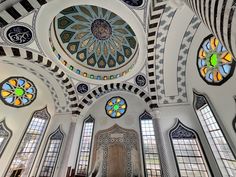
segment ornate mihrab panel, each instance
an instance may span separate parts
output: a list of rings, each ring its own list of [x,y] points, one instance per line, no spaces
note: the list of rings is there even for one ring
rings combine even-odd
[[[139,145],[139,141],[137,132],[133,130],[129,129],[124,129],[116,124],[108,129],[100,131],[96,134],[94,146],[93,151],[93,162],[92,167],[93,165],[91,176],[95,176],[110,177],[108,176],[117,177],[127,177],[140,176],[141,171]]]

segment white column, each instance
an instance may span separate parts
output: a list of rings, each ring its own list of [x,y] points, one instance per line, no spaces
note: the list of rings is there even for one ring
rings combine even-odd
[[[73,116],[71,120],[70,128],[68,133],[66,136],[66,142],[64,142],[65,144],[65,150],[63,154],[63,159],[61,163],[61,168],[58,174],[59,177],[64,177],[66,176],[67,168],[71,166],[72,169],[76,168],[76,159],[78,154],[77,154],[79,147],[80,135],[83,122],[83,116],[79,116],[73,115]]]
[[[151,113],[153,120],[153,122],[155,134],[158,150],[160,160],[161,168],[163,175],[163,177],[170,177],[169,168],[169,167],[166,148],[165,144],[165,140],[163,134],[163,132],[160,125],[160,114],[159,110],[156,110],[152,112]]]

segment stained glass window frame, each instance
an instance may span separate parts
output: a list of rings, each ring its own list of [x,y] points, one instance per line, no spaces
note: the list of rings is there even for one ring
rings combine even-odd
[[[4,80],[0,83],[0,91],[1,92],[5,89],[2,88],[4,84],[13,79],[19,80],[20,79],[24,80],[29,83],[30,83],[32,88],[34,88],[34,93],[32,94],[33,96],[27,104],[22,104],[24,105],[17,106],[6,101],[4,97],[3,97],[1,93],[0,92],[0,100],[6,105],[12,107],[16,108],[20,108],[25,107],[30,105],[34,102],[37,97],[37,89],[34,83],[30,80],[24,77],[18,76],[11,76],[13,77],[9,77]],[[23,96],[18,96],[21,97]]]
[[[207,172],[208,177],[213,177],[211,167],[209,163],[208,159],[205,152],[200,139],[196,131],[186,126],[178,119],[174,126],[169,130],[169,136],[173,152],[176,164],[178,171],[179,176],[181,176],[181,172],[179,163],[177,157],[179,157],[186,158],[184,157],[192,158],[197,157],[202,159],[202,164],[205,168],[205,172]],[[180,154],[183,156],[178,156],[175,149],[173,140],[179,138],[173,138],[173,133],[181,126],[186,132],[190,133],[187,135],[180,135],[183,136],[190,136],[181,139],[195,139],[196,145],[198,149],[197,149],[200,153],[200,155],[198,156],[187,156]],[[197,150],[193,148],[193,144],[190,144],[191,148],[192,147],[191,151],[194,151]],[[196,160],[198,168],[199,170],[199,161]],[[186,144],[184,144],[186,149],[184,149],[184,150],[188,149],[186,147]],[[188,163],[184,163],[184,161],[183,160],[183,164],[186,164]],[[190,137],[193,135],[195,137]],[[181,152],[181,148],[179,151]],[[190,167],[193,169],[192,166]],[[192,164],[191,161],[190,164]],[[185,167],[187,166],[185,165],[184,165]],[[195,175],[194,173],[193,177]],[[191,170],[193,171],[195,170]],[[197,171],[196,169],[195,171]],[[189,152],[189,149],[188,150]]]
[[[105,106],[105,111],[108,116],[113,119],[117,119],[122,117],[126,112],[128,108],[128,105],[125,99],[120,96],[114,96],[110,98],[109,99],[106,103]],[[109,110],[107,109],[108,103],[113,99],[120,99],[125,102],[124,103],[123,105],[127,106],[124,108],[124,112],[122,113],[121,114],[121,115],[113,117],[113,116],[108,113]]]
[[[225,164],[223,160],[227,160],[227,159],[223,159],[220,154],[219,147],[218,148],[215,139],[218,137],[214,138],[211,132],[215,131],[213,132],[219,131],[221,136],[219,137],[223,138],[223,140],[229,151],[226,153],[231,153],[232,157],[235,159],[234,162],[236,166],[236,157],[234,152],[232,149],[232,144],[228,142],[232,142],[227,134],[223,128],[223,126],[218,119],[219,119],[218,115],[216,113],[212,104],[207,96],[198,92],[195,90],[193,90],[194,99],[193,100],[193,108],[195,112],[199,122],[202,128],[207,140],[211,150],[213,154],[213,156],[217,163],[217,165],[219,169],[222,176],[226,175],[230,177],[229,170],[228,172],[227,167]],[[215,124],[218,128],[211,131],[210,132],[209,127],[204,119],[205,119],[202,114],[200,110],[200,109],[208,107],[208,110],[212,116],[211,119],[213,118]],[[201,101],[200,105],[196,104],[198,103],[198,98],[201,98],[200,103]],[[211,124],[213,123],[212,120],[210,120]],[[230,160],[228,158],[228,161],[232,161]],[[235,167],[235,171],[236,173],[236,169]]]
[[[64,137],[65,135],[61,129],[60,125],[54,132],[49,135],[43,155],[41,159],[40,170],[38,174],[38,177],[41,177],[41,172],[42,174],[43,172],[44,164],[49,162],[45,160],[47,159],[53,160],[54,158],[54,166],[52,167],[51,174],[47,175],[46,174],[42,175],[42,177],[53,177],[53,175],[54,175],[58,160],[60,156],[61,150],[63,143]],[[60,141],[60,142],[56,144],[59,144],[58,148],[57,146],[57,151],[48,151],[51,149],[51,145],[53,142],[53,140],[57,140]],[[52,153],[50,154],[54,156],[49,156],[48,153]],[[58,133],[60,137],[55,137],[53,136],[58,136]],[[55,150],[55,147],[52,149]],[[50,157],[52,158],[47,158]]]
[[[83,175],[87,176],[89,171],[91,155],[91,153],[93,145],[93,137],[94,135],[95,119],[90,115],[84,120],[81,132],[79,147],[79,149],[76,162],[76,174],[79,175]],[[90,137],[90,142],[87,143],[89,147],[89,150],[82,154],[82,149],[84,145],[85,140],[84,139],[85,135],[84,137],[85,132],[87,135],[86,137]],[[82,173],[83,171],[81,170],[80,172],[80,165],[81,167],[84,163],[82,165],[81,161],[82,162],[81,158],[85,157],[81,155],[85,155],[87,160],[87,164],[84,165],[87,165],[85,172],[87,174]],[[90,126],[86,128],[86,124],[91,122],[93,123],[92,127]],[[87,130],[91,130],[91,132],[89,136],[88,133],[90,132]],[[86,155],[87,152],[87,157]]]
[[[162,176],[162,172],[161,159],[159,153],[160,153],[158,147],[158,141],[157,143],[156,138],[154,126],[152,116],[146,111],[140,115],[139,118],[140,133],[141,137],[142,149],[143,163],[144,169],[144,173],[145,177],[160,177]],[[146,143],[145,145],[144,138],[144,133],[142,129],[143,128],[142,126],[143,122],[141,121],[145,121],[147,120],[151,121],[153,128],[153,130],[152,135],[150,135],[148,136],[152,136],[152,138],[155,142],[155,144],[156,148],[153,148],[157,151],[155,153],[151,153],[151,152],[146,153],[147,149],[147,147],[145,150]],[[147,160],[146,155],[149,154],[155,154],[158,159],[159,163],[154,163],[154,166],[159,166],[159,170],[158,168],[152,169],[147,168]],[[153,171],[155,171],[154,173],[160,173],[156,175],[158,176],[154,176],[153,173]],[[147,174],[151,173],[150,176]],[[147,136],[146,134],[145,136]],[[150,127],[149,128],[150,130]],[[149,158],[150,160],[150,157]]]
[[[11,160],[11,162],[8,166],[7,170],[5,174],[5,177],[9,177],[15,171],[19,171],[19,168],[14,169],[10,169],[13,168],[10,166],[13,166],[14,160],[18,160],[17,157],[18,156],[23,153],[32,153],[33,155],[33,157],[31,157],[31,161],[30,165],[25,168],[28,169],[27,175],[24,177],[29,177],[30,174],[35,162],[37,156],[43,139],[49,123],[51,117],[49,113],[48,112],[47,107],[43,108],[43,109],[35,111],[30,118],[22,136],[19,142],[14,155]],[[35,149],[31,148],[35,146],[32,146],[33,143],[25,143],[27,136],[28,135],[29,136],[30,134],[34,135],[38,135],[41,136],[36,144]],[[36,130],[36,128],[41,128],[39,122],[37,121],[34,122],[35,119],[44,119],[45,121],[45,127],[44,125],[43,129],[38,129],[38,131],[43,130],[41,131],[42,133],[41,134],[33,133],[33,130],[37,131]],[[25,146],[28,145],[31,144],[31,146]],[[31,128],[30,130],[30,126],[32,126]],[[21,144],[25,144],[24,146]],[[20,171],[25,171],[23,170],[22,170]],[[18,175],[23,175],[21,174],[20,174]]]
[[[2,129],[0,129],[0,138],[3,137],[3,139],[0,145],[0,159],[4,151],[12,136],[12,132],[8,127],[6,124],[5,118],[4,120],[0,122],[0,128]],[[1,131],[5,131],[3,132],[1,132]],[[5,134],[3,135],[1,135],[1,134]]]
[[[202,69],[199,66],[199,55],[200,51],[203,47],[204,43],[208,40],[211,40],[212,37],[216,37],[215,36],[211,34],[209,35],[203,39],[198,49],[196,62],[198,72],[201,78],[209,85],[219,86],[223,84],[231,78],[234,72],[236,65],[236,63],[234,59],[232,59],[231,69],[230,70],[229,74],[226,74],[228,75],[221,80],[223,81],[217,82],[213,82],[213,81],[211,82],[206,79],[201,73],[200,69]],[[234,56],[231,53],[232,57]],[[226,50],[227,52],[227,49]]]

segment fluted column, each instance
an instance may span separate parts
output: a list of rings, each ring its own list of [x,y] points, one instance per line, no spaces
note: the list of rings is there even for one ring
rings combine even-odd
[[[182,2],[181,1],[188,5],[192,10],[201,20],[208,28],[219,40],[225,47],[227,50],[231,52],[234,56],[235,59],[236,57],[236,11],[235,13],[236,7],[236,0],[172,0],[179,4]]]

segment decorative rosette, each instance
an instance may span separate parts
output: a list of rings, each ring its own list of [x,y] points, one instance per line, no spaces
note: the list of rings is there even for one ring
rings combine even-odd
[[[208,84],[213,85],[220,85],[224,83],[226,81],[232,76],[235,66],[235,62],[233,59],[233,57],[219,41],[217,38],[211,35],[211,36],[205,39],[199,49],[198,56],[198,60],[197,65],[198,63],[198,69],[201,76]]]
[[[106,107],[105,107],[107,115],[108,115],[112,118],[118,118],[122,116],[126,111],[127,107],[126,101],[122,98],[117,96],[115,97],[114,97],[108,100],[106,104]]]
[[[2,82],[0,86],[0,97],[3,102],[8,105],[14,107],[21,107],[26,106],[32,103],[36,97],[37,90],[32,82],[25,78],[19,77],[11,77]]]

